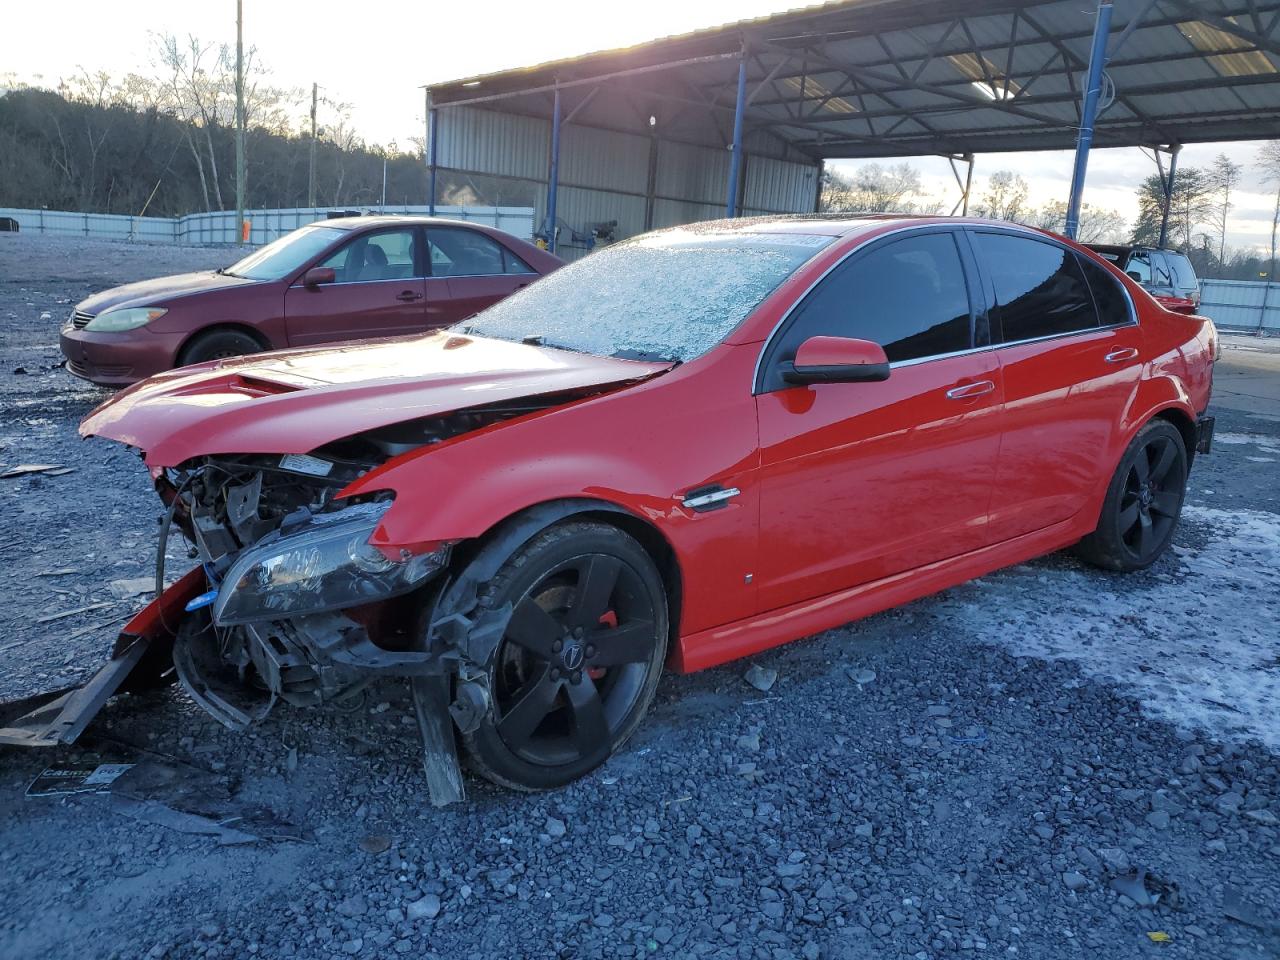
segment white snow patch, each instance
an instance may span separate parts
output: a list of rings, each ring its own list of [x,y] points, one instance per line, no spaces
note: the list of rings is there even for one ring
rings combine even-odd
[[[1280,515],[1256,511],[1187,507],[1182,516],[1187,527],[1208,538],[1204,548],[1173,547],[1180,568],[1176,575],[1154,576],[1154,581],[1045,567],[1041,562],[1011,568],[957,589],[940,602],[941,614],[954,614],[973,636],[998,643],[1017,655],[1077,661],[1090,676],[1117,684],[1138,697],[1147,712],[1185,728],[1200,728],[1220,737],[1242,740],[1256,738],[1272,750],[1280,750]]]
[[[1256,434],[1227,432],[1214,435],[1213,442],[1229,445],[1250,445],[1255,446],[1265,453],[1273,453],[1280,454],[1280,442],[1272,438]]]

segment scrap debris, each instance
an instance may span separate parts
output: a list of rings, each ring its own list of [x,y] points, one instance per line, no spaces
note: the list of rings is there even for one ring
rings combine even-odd
[[[768,692],[774,685],[778,677],[778,673],[776,669],[762,667],[758,665],[752,665],[745,673],[744,680],[753,687],[762,692]]]
[[[107,791],[113,782],[132,767],[133,763],[121,763],[73,762],[47,768],[36,777],[26,791],[25,796],[30,798],[60,796]]]
[[[74,468],[66,467],[56,464],[20,464],[0,472],[0,479],[7,479],[34,474],[42,474],[48,476],[60,476],[74,472]]]

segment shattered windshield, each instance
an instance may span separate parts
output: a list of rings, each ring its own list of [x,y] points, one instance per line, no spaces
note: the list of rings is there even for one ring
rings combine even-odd
[[[677,229],[640,237],[597,252],[557,271],[465,322],[456,329],[478,335],[635,360],[690,360],[706,352],[731,332],[757,305],[801,265],[834,239],[828,236]]]

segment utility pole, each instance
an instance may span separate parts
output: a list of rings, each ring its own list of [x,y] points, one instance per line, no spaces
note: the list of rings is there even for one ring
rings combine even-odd
[[[386,200],[387,174],[387,160],[384,156],[383,166],[382,183],[381,212],[385,212]]]
[[[236,35],[236,74],[235,83],[236,105],[236,219],[237,243],[242,245],[244,234],[246,161],[245,154],[245,128],[243,34],[242,0],[237,0]]]
[[[317,136],[317,118],[318,84],[313,82],[310,117],[311,121],[311,131],[308,190],[308,206],[314,208],[316,204],[315,192],[316,188],[316,158]]]

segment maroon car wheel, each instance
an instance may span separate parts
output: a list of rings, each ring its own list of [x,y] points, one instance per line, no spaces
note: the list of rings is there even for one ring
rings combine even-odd
[[[255,337],[245,332],[233,330],[217,330],[198,335],[184,347],[179,358],[178,366],[183,366],[261,352],[265,347]]]
[[[551,789],[575,780],[605,761],[633,732],[653,699],[665,655],[668,621],[663,582],[647,553],[627,533],[600,523],[567,523],[539,534],[506,563],[485,591],[481,604],[494,609],[511,603],[512,614],[489,674],[493,708],[480,728],[463,738],[473,766],[484,776],[504,786],[527,790]]]

